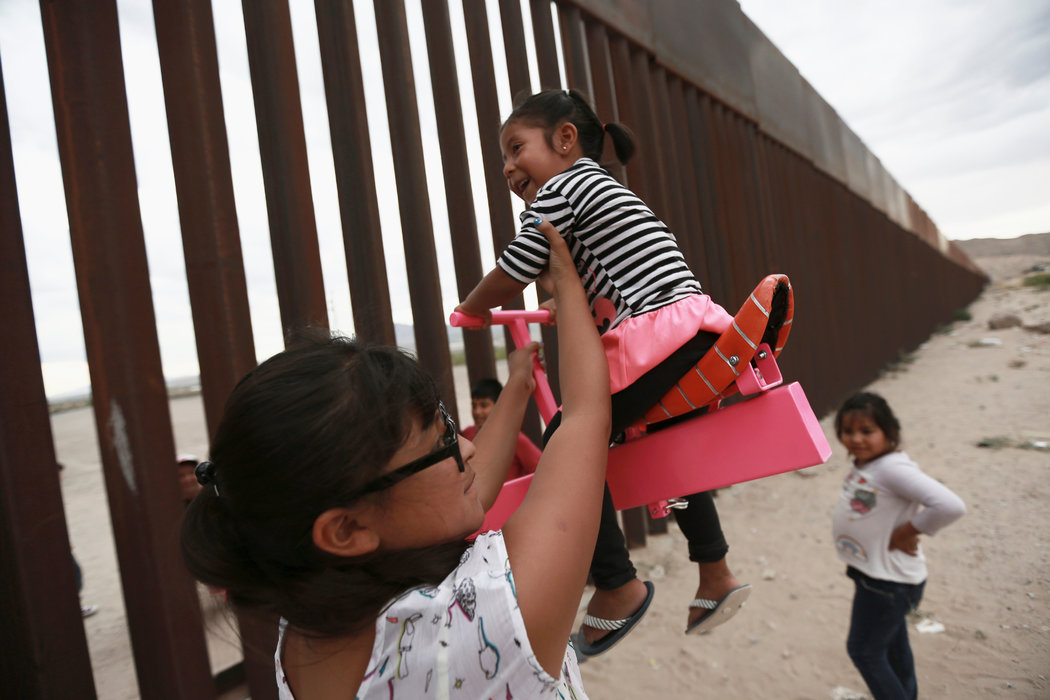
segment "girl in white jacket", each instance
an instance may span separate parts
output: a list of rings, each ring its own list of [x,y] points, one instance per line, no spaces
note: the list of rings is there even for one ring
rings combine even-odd
[[[926,562],[919,543],[919,535],[932,535],[965,514],[963,500],[939,482],[923,473],[899,448],[901,426],[883,397],[870,393],[858,393],[846,401],[838,411],[835,422],[836,434],[853,458],[853,466],[846,478],[833,516],[833,538],[839,558],[847,564],[847,575],[854,580],[856,587],[847,646],[849,655],[876,700],[912,700],[917,697],[917,680],[907,632],[906,614],[919,605],[927,576]]]

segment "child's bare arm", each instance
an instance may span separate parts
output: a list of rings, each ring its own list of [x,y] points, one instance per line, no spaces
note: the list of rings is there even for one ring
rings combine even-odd
[[[535,381],[532,375],[532,356],[539,348],[539,343],[532,342],[509,355],[510,374],[490,414],[473,441],[477,449],[473,462],[476,471],[479,497],[485,510],[491,507],[497,497],[514,457],[518,438],[528,401],[535,387]]]
[[[490,310],[506,303],[520,295],[527,285],[517,281],[509,275],[499,266],[490,271],[454,310],[483,318],[487,320],[491,318]]]

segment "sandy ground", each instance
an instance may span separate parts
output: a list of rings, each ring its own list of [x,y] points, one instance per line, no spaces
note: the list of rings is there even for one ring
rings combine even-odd
[[[1050,322],[1050,293],[1022,287],[1017,274],[1035,259],[1015,256],[979,261],[996,280],[970,308],[972,318],[933,336],[897,371],[888,373],[868,388],[885,395],[902,421],[905,449],[925,471],[954,489],[967,503],[968,515],[935,538],[924,538],[930,573],[920,617],[942,624],[943,632],[911,632],[922,698],[1050,698],[1050,518],[1047,514],[1049,450],[1037,447],[1050,441],[1050,336],[1017,327],[991,331],[987,321],[997,313],[1014,313],[1027,325]],[[835,451],[826,465],[736,486],[722,491],[717,501],[731,549],[729,559],[737,576],[754,587],[750,602],[736,619],[705,636],[684,636],[686,607],[696,588],[696,568],[687,561],[684,540],[672,522],[670,534],[654,537],[633,555],[642,576],[656,582],[654,606],[639,628],[613,650],[583,665],[586,689],[591,698],[862,698],[866,689],[844,649],[852,590],[829,540],[830,513],[847,466],[844,450],[833,440],[827,418],[822,422]],[[83,409],[55,414],[52,418],[58,457],[66,466],[63,487],[72,542],[85,574],[84,602],[100,605],[100,613],[85,620],[98,696],[109,699],[138,698],[91,413]],[[205,454],[206,441],[199,397],[176,399],[171,404],[178,451]],[[214,667],[223,668],[237,659],[231,633],[204,592]],[[459,377],[461,410],[469,405],[465,377]],[[985,440],[997,447],[978,447]]]

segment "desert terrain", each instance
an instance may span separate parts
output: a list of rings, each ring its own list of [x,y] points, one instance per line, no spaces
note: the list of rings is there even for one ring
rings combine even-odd
[[[1000,255],[993,246],[969,253],[993,280],[963,318],[940,330],[866,389],[884,394],[902,421],[904,450],[927,472],[961,495],[969,510],[964,518],[935,537],[922,539],[930,570],[924,602],[910,629],[922,698],[1048,698],[1050,692],[1050,516],[1044,504],[1050,500],[1050,334],[1050,292],[1023,285],[1024,270],[1050,262],[1050,250],[1026,248]],[[641,576],[656,582],[656,596],[649,614],[631,635],[611,651],[582,665],[586,689],[591,698],[865,698],[867,690],[844,651],[853,588],[830,543],[830,514],[847,467],[846,454],[831,434],[829,415],[821,420],[834,451],[827,464],[724,489],[717,501],[730,548],[729,561],[738,577],[754,586],[749,604],[735,619],[704,636],[684,636],[686,609],[696,587],[696,568],[687,561],[684,539],[672,522],[669,534],[650,537],[647,546],[632,552]],[[74,553],[84,569],[83,603],[99,605],[99,612],[85,621],[99,698],[118,700],[138,698],[91,410],[84,407],[51,415],[58,457],[64,464],[63,490]],[[173,398],[171,408],[178,452],[205,456],[207,447],[200,398]],[[201,590],[216,671],[238,659],[233,634],[208,592]],[[992,330],[988,321],[1007,313],[1016,317],[1020,324]],[[458,381],[460,406],[470,406],[464,370]]]

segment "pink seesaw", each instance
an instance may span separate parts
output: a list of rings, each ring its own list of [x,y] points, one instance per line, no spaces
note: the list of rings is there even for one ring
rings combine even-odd
[[[606,479],[616,508],[620,510],[646,505],[653,517],[666,517],[673,508],[685,506],[681,499],[685,496],[819,464],[827,461],[832,451],[799,382],[784,385],[773,352],[767,344],[758,344],[752,359],[736,371],[736,388],[748,399],[724,408],[711,404],[707,413],[650,434],[629,428],[625,441],[610,448]],[[498,530],[523,501],[533,475],[505,482],[494,505],[488,511],[481,531]],[[527,323],[548,321],[548,311],[492,311],[492,323],[507,325],[516,346],[521,347],[531,341]],[[535,398],[542,418],[548,423],[557,410],[544,369],[536,357],[533,372],[536,382]],[[450,325],[473,329],[482,326],[482,319],[456,312],[450,316]]]

